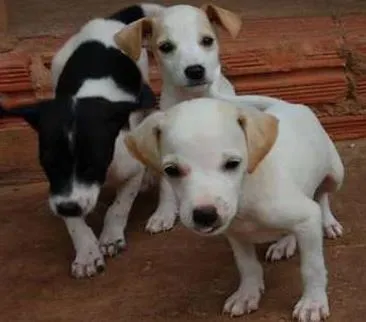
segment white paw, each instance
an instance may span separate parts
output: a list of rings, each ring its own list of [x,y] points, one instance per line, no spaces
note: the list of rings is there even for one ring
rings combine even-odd
[[[324,231],[326,236],[331,239],[335,239],[342,236],[343,232],[343,226],[335,219],[331,221],[323,224]]]
[[[76,278],[91,277],[95,275],[104,271],[105,267],[105,262],[102,254],[100,251],[99,246],[97,240],[93,241],[92,240],[81,247],[77,252],[76,257],[71,266],[71,272],[72,276]]]
[[[288,235],[284,237],[283,237],[275,243],[269,246],[269,247],[266,253],[266,260],[273,261],[281,260],[281,259],[285,258],[287,259],[293,256],[295,252],[297,243],[296,241],[296,237],[293,235]]]
[[[293,317],[301,322],[318,322],[324,320],[329,317],[330,314],[327,296],[324,291],[318,294],[312,295],[304,295],[296,305],[293,312]]]
[[[123,251],[126,247],[126,243],[124,235],[120,228],[121,227],[113,227],[109,229],[104,228],[102,232],[99,241],[100,245],[100,249],[103,254],[103,255],[111,257],[115,256]]]
[[[174,211],[160,212],[158,209],[149,219],[147,223],[145,228],[147,232],[153,233],[157,233],[167,231],[173,228],[176,218],[176,214]]]
[[[224,313],[228,313],[231,317],[240,316],[247,313],[248,314],[258,309],[261,296],[264,290],[264,286],[263,281],[259,283],[252,283],[245,286],[240,286],[238,290],[234,293],[226,300],[223,310]]]

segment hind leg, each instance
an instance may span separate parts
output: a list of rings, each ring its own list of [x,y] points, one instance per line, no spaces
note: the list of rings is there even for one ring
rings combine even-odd
[[[332,213],[330,208],[329,201],[329,193],[325,192],[321,192],[316,198],[320,206],[322,214],[322,223],[324,232],[327,237],[330,238],[334,239],[338,237],[342,236],[343,230],[343,228],[341,224],[340,224]]]

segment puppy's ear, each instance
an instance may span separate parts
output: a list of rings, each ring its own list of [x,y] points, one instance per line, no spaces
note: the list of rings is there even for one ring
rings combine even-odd
[[[125,136],[124,141],[130,153],[138,160],[145,165],[149,167],[158,172],[160,172],[160,139],[161,131],[163,123],[165,116],[164,112],[159,111],[152,114],[143,120],[137,127],[133,129]]]
[[[142,50],[143,40],[151,37],[153,29],[153,21],[149,18],[142,18],[130,24],[125,26],[122,30],[115,34],[114,39],[118,47],[128,56],[136,62],[139,58]]]
[[[34,130],[39,131],[39,126],[40,116],[42,109],[47,107],[53,100],[47,100],[36,103],[8,109],[5,109],[0,103],[0,118],[21,118],[25,120]]]
[[[238,122],[246,134],[248,154],[248,173],[252,173],[258,165],[271,149],[275,142],[278,134],[278,119],[271,115],[254,109],[250,110],[243,108],[238,108]]]
[[[232,38],[236,38],[240,31],[242,24],[242,20],[240,16],[230,11],[217,6],[212,4],[205,4],[200,7],[206,14],[211,23],[215,23],[221,26],[229,32]]]

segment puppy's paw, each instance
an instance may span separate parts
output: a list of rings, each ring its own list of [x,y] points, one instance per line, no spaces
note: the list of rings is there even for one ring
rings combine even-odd
[[[266,253],[266,260],[271,261],[277,261],[282,259],[285,258],[287,259],[293,256],[296,250],[296,237],[293,235],[288,235],[284,237],[283,237],[275,243],[269,246],[269,247]]]
[[[231,317],[239,316],[250,313],[257,310],[259,306],[259,302],[262,294],[264,290],[264,286],[263,281],[259,283],[253,282],[242,286],[226,300],[223,310],[224,313],[228,313]]]
[[[166,211],[159,211],[159,208],[149,219],[146,225],[145,230],[151,233],[157,233],[167,231],[173,228],[176,218],[176,214],[174,211],[170,212]]]
[[[293,317],[301,322],[319,322],[328,318],[330,314],[327,296],[325,292],[321,292],[311,295],[304,295],[296,305],[293,312]]]
[[[102,254],[100,251],[99,246],[97,242],[90,242],[77,251],[76,257],[71,266],[71,273],[73,277],[78,278],[91,277],[95,275],[104,271],[105,267],[105,262]]]
[[[114,257],[115,256],[122,252],[126,247],[126,243],[124,235],[122,231],[117,227],[113,227],[108,229],[104,228],[101,234],[99,244],[100,242],[100,249],[104,256]]]
[[[342,236],[343,232],[343,226],[335,219],[329,222],[325,222],[323,225],[323,227],[326,237],[327,237],[331,239],[335,239]]]

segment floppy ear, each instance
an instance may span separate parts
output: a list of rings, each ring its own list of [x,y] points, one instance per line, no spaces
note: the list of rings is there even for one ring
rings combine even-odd
[[[143,43],[143,40],[151,36],[153,28],[153,21],[149,18],[142,18],[130,24],[125,26],[122,30],[115,34],[114,39],[118,47],[128,56],[136,62],[140,57]]]
[[[50,100],[40,102],[36,103],[22,106],[14,108],[6,109],[0,104],[0,118],[13,118],[11,117],[23,118],[34,130],[38,131],[39,127],[39,123],[41,111],[42,107],[43,108],[50,103]]]
[[[246,134],[248,154],[248,173],[252,173],[271,149],[275,142],[278,134],[278,119],[271,115],[254,109],[250,110],[243,108],[238,108],[238,114],[239,112],[238,120],[239,124]]]
[[[164,112],[159,111],[150,115],[141,122],[137,127],[133,129],[125,136],[124,141],[130,153],[138,160],[146,166],[147,166],[158,172],[161,172],[160,165],[160,143],[161,127],[163,123],[165,116]]]
[[[236,38],[240,31],[242,25],[242,21],[240,16],[230,11],[217,6],[212,4],[205,4],[200,7],[206,14],[211,23],[215,23],[219,25],[225,29],[229,32],[232,38]]]

